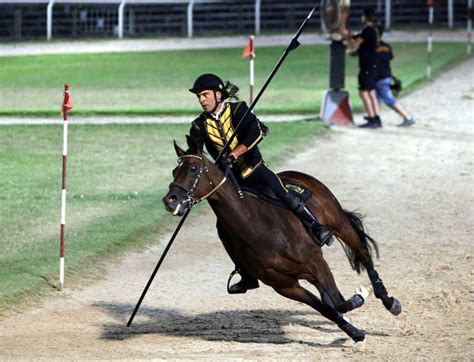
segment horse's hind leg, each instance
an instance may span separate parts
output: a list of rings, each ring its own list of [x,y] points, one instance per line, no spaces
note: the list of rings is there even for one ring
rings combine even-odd
[[[376,244],[374,240],[365,233],[361,219],[353,213],[345,211],[348,218],[346,223],[340,229],[337,235],[350,249],[346,250],[350,263],[357,272],[361,271],[361,266],[366,269],[373,288],[375,297],[381,300],[383,304],[392,314],[397,315],[401,313],[401,303],[395,298],[389,296],[383,282],[374,267],[371,255],[369,241],[376,249]]]
[[[299,285],[297,280],[283,275],[274,271],[273,274],[272,279],[277,281],[276,285],[269,284],[273,286],[274,290],[281,295],[287,298],[307,304],[323,315],[323,316],[337,324],[353,341],[358,342],[365,340],[365,333],[355,327],[343,318],[343,315],[327,304],[320,301],[317,297],[307,290]]]

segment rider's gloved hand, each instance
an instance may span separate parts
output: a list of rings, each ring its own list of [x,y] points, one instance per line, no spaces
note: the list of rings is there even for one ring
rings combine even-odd
[[[231,168],[233,167],[233,163],[236,159],[236,158],[234,154],[229,154],[231,155],[223,155],[220,159],[219,158],[218,165],[221,170],[225,170],[229,167]]]

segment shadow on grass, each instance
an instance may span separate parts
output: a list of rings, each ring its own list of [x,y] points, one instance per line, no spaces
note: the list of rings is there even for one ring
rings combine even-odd
[[[118,323],[104,323],[102,333],[102,339],[111,340],[124,340],[146,334],[157,334],[171,336],[200,338],[207,341],[221,341],[245,343],[281,344],[294,343],[299,343],[314,347],[338,347],[351,340],[344,333],[331,322],[309,320],[305,318],[320,314],[313,312],[301,312],[290,310],[241,310],[219,311],[194,315],[186,315],[174,309],[142,308],[140,309],[134,322],[129,329],[126,325],[134,306],[127,304],[103,303],[96,303],[95,306],[109,313]],[[334,339],[328,343],[317,343],[288,338],[285,333],[284,326],[291,326],[306,327],[324,333],[340,333],[340,337]]]

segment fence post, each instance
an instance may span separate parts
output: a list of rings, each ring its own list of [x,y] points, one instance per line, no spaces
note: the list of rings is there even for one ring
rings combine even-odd
[[[454,24],[454,17],[453,4],[453,0],[448,0],[448,5],[447,3],[448,9],[448,26],[451,30],[453,28]]]
[[[391,27],[391,0],[386,0],[385,3],[385,27],[388,31]]]
[[[54,0],[49,0],[49,2],[47,6],[47,39],[48,41],[52,39],[52,28],[53,16],[53,12]]]
[[[195,0],[189,0],[189,2],[187,10],[187,16],[188,32],[188,36],[189,38],[193,37],[193,9]]]
[[[472,50],[472,19],[473,15],[472,0],[468,0],[468,7],[467,12],[468,10],[467,17],[467,54],[470,55]]]
[[[261,28],[261,0],[255,0],[255,34],[258,35],[260,34]]]
[[[124,18],[124,9],[126,4],[126,0],[122,0],[119,6],[118,11],[118,38],[121,39],[123,38]]]

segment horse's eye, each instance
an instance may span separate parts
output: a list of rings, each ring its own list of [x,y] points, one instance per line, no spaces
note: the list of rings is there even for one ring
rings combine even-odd
[[[195,166],[193,166],[190,168],[191,172],[196,172],[197,171],[197,167]]]

